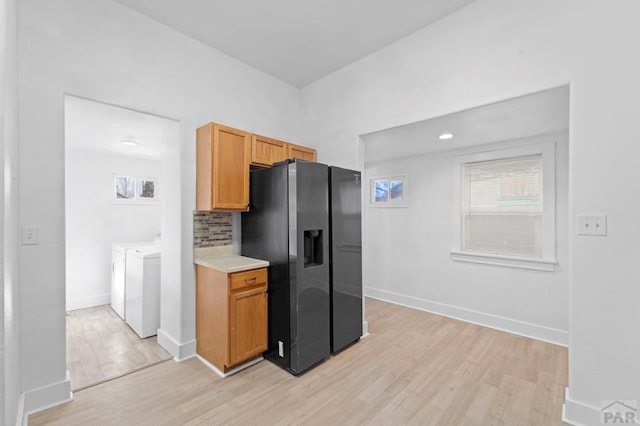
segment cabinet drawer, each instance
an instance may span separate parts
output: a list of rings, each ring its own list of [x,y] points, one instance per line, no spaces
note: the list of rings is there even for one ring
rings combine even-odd
[[[266,285],[267,281],[267,270],[268,269],[264,268],[234,273],[230,275],[230,282],[231,290],[235,290],[249,287],[257,285]]]

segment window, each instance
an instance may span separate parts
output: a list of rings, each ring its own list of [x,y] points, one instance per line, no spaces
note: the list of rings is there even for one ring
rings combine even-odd
[[[554,143],[494,151],[458,157],[454,161],[458,204],[455,210],[456,219],[454,249],[451,256],[455,260],[552,271],[555,263],[555,174]]]
[[[136,196],[143,199],[152,199],[156,198],[155,193],[155,179],[149,178],[137,178],[136,181],[137,185],[137,189]]]
[[[121,175],[114,175],[114,184],[115,194],[114,202],[118,203],[135,204],[157,204],[158,200],[157,178],[129,176]]]
[[[135,198],[135,178],[131,176],[115,176],[115,195],[116,199],[121,200],[131,199]]]
[[[408,179],[407,175],[398,175],[400,176],[380,177],[370,178],[370,201],[369,205],[372,207],[408,207]]]

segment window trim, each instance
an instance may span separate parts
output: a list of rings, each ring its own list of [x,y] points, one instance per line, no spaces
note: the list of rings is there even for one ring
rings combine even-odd
[[[515,148],[500,149],[457,156],[453,158],[454,189],[453,230],[453,247],[450,253],[452,260],[501,266],[547,271],[554,271],[556,263],[556,224],[555,147],[556,143],[550,142],[527,145]],[[461,190],[463,167],[466,163],[496,160],[538,154],[542,154],[543,170],[543,210],[542,214],[543,236],[542,258],[534,258],[467,251],[462,251],[462,223],[461,219],[462,203],[462,195]]]

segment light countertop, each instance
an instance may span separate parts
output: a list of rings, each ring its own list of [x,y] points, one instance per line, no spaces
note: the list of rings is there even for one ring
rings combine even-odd
[[[194,249],[194,263],[206,267],[211,268],[224,273],[230,273],[243,271],[260,268],[269,267],[269,262],[267,261],[243,256],[233,255],[233,246],[228,245],[226,246],[199,248]]]

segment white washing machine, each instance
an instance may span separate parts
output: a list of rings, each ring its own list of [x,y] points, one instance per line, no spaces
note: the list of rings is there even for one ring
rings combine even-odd
[[[126,286],[125,291],[126,323],[142,338],[156,335],[160,324],[160,278],[161,254],[159,245],[150,245],[131,249],[126,251]]]
[[[112,268],[111,291],[111,308],[119,315],[121,319],[126,320],[125,290],[126,288],[126,252],[129,250],[148,246],[154,244],[154,241],[134,242],[116,243],[112,244]]]

